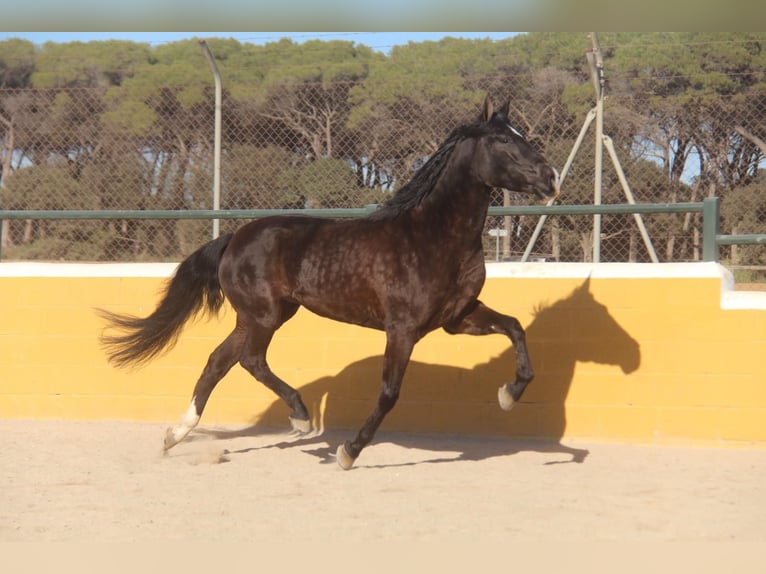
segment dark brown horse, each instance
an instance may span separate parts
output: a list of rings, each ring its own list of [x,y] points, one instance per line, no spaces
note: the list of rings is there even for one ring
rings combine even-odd
[[[226,297],[237,314],[236,327],[211,354],[193,392],[191,404],[178,425],[167,430],[164,446],[166,451],[182,440],[198,423],[213,388],[236,362],[290,405],[292,428],[305,433],[311,429],[310,416],[299,393],[271,372],[265,357],[273,334],[303,306],[324,317],[382,330],[386,335],[382,384],[376,407],[353,440],[337,447],[337,461],[342,468],[349,469],[397,401],[403,376],[415,344],[429,332],[440,327],[453,334],[504,334],[510,338],[517,356],[515,381],[499,387],[500,407],[510,409],[534,376],[519,320],[490,309],[477,299],[485,279],[485,265],[481,239],[492,188],[505,188],[546,199],[558,195],[558,175],[508,122],[508,103],[496,111],[488,96],[478,121],[457,128],[408,183],[377,211],[365,219],[339,220],[301,216],[273,216],[248,223],[236,231],[209,242],[180,263],[156,310],[144,319],[101,311],[104,318],[124,333],[102,337],[111,361],[118,366],[148,361],[173,344],[187,320],[203,308],[215,314]]]

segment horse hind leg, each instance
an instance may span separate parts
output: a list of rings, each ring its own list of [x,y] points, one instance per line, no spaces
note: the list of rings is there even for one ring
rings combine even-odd
[[[165,452],[183,440],[198,424],[206,404],[213,390],[217,384],[227,373],[239,358],[246,333],[244,329],[237,327],[211,354],[204,369],[196,384],[189,406],[181,418],[179,424],[167,429],[164,441],[163,451]]]
[[[266,352],[275,330],[259,325],[250,327],[247,339],[239,359],[240,365],[256,379],[282,399],[292,409],[288,419],[293,430],[301,435],[312,431],[312,425],[308,410],[305,405],[299,392],[273,373],[266,360]]]

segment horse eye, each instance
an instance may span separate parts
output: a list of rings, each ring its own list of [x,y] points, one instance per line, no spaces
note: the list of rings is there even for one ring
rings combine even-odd
[[[501,143],[502,143],[506,144],[510,142],[510,138],[508,136],[504,136],[500,138]]]

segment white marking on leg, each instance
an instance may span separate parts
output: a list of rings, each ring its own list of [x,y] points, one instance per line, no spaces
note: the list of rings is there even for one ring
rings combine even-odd
[[[508,390],[506,385],[502,385],[498,390],[498,401],[501,408],[506,411],[510,411],[514,406],[515,402],[511,394]]]
[[[185,438],[192,429],[196,427],[201,417],[197,414],[196,403],[196,397],[193,397],[189,406],[181,418],[180,423],[171,429],[172,444],[166,445],[166,449],[176,444]]]
[[[345,448],[344,444],[340,444],[336,451],[336,460],[340,467],[344,470],[350,470],[353,466],[355,460],[348,454]]]

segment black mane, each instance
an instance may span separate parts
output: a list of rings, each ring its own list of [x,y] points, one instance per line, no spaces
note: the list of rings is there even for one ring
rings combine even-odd
[[[484,123],[479,120],[472,124],[456,127],[439,148],[414,175],[411,179],[377,210],[370,215],[370,219],[382,219],[393,218],[416,207],[433,189],[457,144],[468,137],[475,137],[483,132]]]

